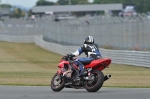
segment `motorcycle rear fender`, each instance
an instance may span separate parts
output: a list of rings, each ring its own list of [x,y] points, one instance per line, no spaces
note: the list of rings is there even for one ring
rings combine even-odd
[[[104,59],[100,59],[92,61],[91,63],[85,66],[85,68],[92,68],[94,70],[102,70],[109,66],[111,62],[111,59],[107,58],[102,58]]]

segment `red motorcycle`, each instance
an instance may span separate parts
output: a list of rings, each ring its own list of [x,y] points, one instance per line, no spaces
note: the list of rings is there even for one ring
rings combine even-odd
[[[105,77],[102,71],[103,69],[108,68],[109,64],[111,63],[111,59],[107,58],[95,59],[95,60],[91,62],[81,63],[83,64],[86,71],[85,75],[82,77],[78,77],[79,73],[79,69],[78,66],[75,65],[74,60],[75,60],[74,58],[70,59],[68,56],[64,56],[58,65],[59,69],[60,68],[57,72],[53,77],[51,81],[51,88],[52,90],[57,92],[62,90],[64,87],[67,88],[72,88],[79,89],[83,88],[87,90],[89,92],[95,92],[99,90],[102,86],[104,82],[104,81],[108,80],[111,76],[112,75],[107,75]]]

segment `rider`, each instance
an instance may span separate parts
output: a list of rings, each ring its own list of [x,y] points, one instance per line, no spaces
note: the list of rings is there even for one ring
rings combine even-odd
[[[80,71],[79,76],[79,77],[84,75],[85,73],[84,65],[82,64],[88,64],[94,60],[97,59],[102,58],[98,48],[98,45],[94,43],[94,38],[91,36],[89,36],[85,38],[84,43],[77,51],[71,54],[68,55],[72,58],[81,54],[84,52],[87,56],[88,57],[80,58],[74,61],[74,63],[78,66],[79,66]]]

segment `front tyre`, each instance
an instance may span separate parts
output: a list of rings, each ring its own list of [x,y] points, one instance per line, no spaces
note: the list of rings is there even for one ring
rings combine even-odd
[[[51,89],[56,92],[60,91],[64,88],[65,82],[64,78],[60,75],[57,73],[53,76],[53,77],[51,81]]]
[[[104,75],[101,71],[97,70],[92,70],[91,73],[92,77],[91,75],[91,79],[89,82],[88,80],[85,86],[86,90],[89,92],[95,92],[99,90],[102,86],[104,81]]]

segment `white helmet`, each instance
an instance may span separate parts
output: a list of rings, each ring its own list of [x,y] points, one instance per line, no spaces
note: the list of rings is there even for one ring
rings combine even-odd
[[[85,44],[93,44],[94,43],[94,39],[93,36],[89,36],[85,38],[84,43]]]

